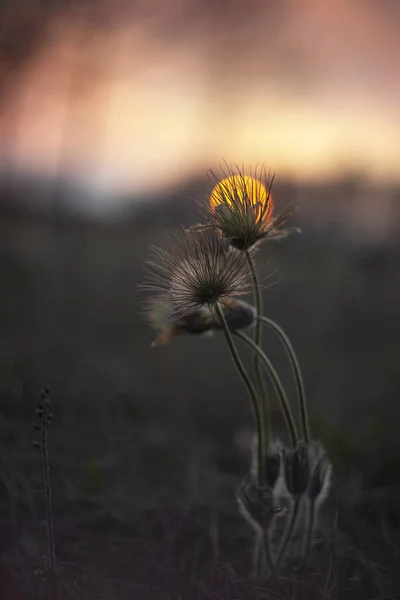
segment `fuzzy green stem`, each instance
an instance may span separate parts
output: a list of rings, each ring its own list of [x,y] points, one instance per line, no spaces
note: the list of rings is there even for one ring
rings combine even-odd
[[[287,552],[288,546],[292,538],[297,522],[299,513],[300,505],[300,498],[295,498],[293,503],[289,517],[283,536],[281,543],[278,549],[275,564],[276,571],[278,571],[285,557]]]
[[[307,503],[307,507],[305,535],[301,551],[302,565],[302,569],[305,574],[305,570],[306,572],[308,558],[311,547],[313,534],[314,533],[316,513],[315,508],[315,501],[309,500]]]
[[[254,548],[253,561],[253,577],[259,577],[262,571],[263,549],[262,547],[263,541],[262,531],[256,531],[255,534]]]
[[[232,358],[237,369],[242,378],[251,399],[256,424],[258,447],[258,468],[257,472],[259,485],[262,485],[263,475],[263,463],[262,432],[262,422],[255,389],[245,369],[238,353],[224,315],[220,306],[217,302],[215,309],[224,332]]]
[[[270,434],[270,424],[267,387],[262,372],[259,355],[255,353],[253,358],[254,370],[261,399],[264,438],[263,442],[265,449],[268,447],[268,442]],[[263,308],[262,303],[262,296],[259,284],[258,275],[251,253],[247,249],[246,253],[252,280],[256,314],[257,317],[254,330],[254,342],[256,345],[261,347],[262,322],[260,318],[262,315]]]
[[[237,331],[234,334],[241,339],[258,354],[262,362],[270,374],[273,384],[278,396],[289,432],[292,447],[296,446],[298,438],[297,430],[285,392],[279,377],[271,362],[267,357],[260,347],[255,344],[251,338],[241,332]]]
[[[261,367],[259,354],[255,353],[253,356],[253,365],[259,393],[262,424],[262,431],[263,437],[262,441],[263,455],[267,450],[270,437],[270,427],[271,429],[268,399],[268,393],[266,384]],[[263,313],[262,298],[256,267],[249,249],[245,252],[248,263],[252,279],[253,290],[256,313],[256,319],[254,331],[254,342],[257,346],[261,346],[262,334],[262,323],[259,317]],[[257,575],[262,575],[266,563],[268,570],[272,570],[273,563],[268,532],[262,532],[260,539],[256,540],[254,552],[255,554],[255,569]],[[264,479],[264,469],[262,475]]]
[[[296,383],[298,393],[298,397],[302,430],[303,437],[305,442],[308,442],[310,438],[310,431],[308,413],[305,390],[303,379],[299,362],[289,338],[281,327],[271,319],[261,315],[257,319],[264,323],[272,329],[277,334],[283,345],[288,356],[292,369]]]
[[[275,568],[274,566],[274,562],[273,557],[271,551],[270,538],[269,531],[264,529],[263,534],[263,546],[265,563],[268,569],[269,573],[273,573]]]

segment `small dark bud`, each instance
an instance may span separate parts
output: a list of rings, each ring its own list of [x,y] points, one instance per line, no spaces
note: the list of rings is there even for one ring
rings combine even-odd
[[[259,487],[249,475],[240,485],[237,491],[237,499],[239,507],[243,515],[253,528],[266,530],[270,528],[275,514],[280,511],[280,507],[275,506],[273,492],[270,487]]]
[[[177,327],[181,329],[185,333],[193,335],[198,335],[210,331],[211,327],[211,322],[210,313],[204,309],[200,309],[195,311],[189,315],[182,317],[177,322]]]
[[[41,398],[44,402],[46,400],[47,396],[43,391],[41,394]]]
[[[33,429],[37,431],[41,431],[41,426],[37,423],[33,423],[32,425]]]
[[[310,462],[308,445],[303,442],[300,442],[295,449],[286,451],[284,455],[284,470],[285,482],[288,492],[294,497],[301,497],[307,490],[310,478]]]
[[[221,300],[221,303],[226,322],[230,331],[237,331],[249,328],[254,324],[256,313],[254,307],[244,302],[232,297],[226,297]],[[215,316],[216,326],[217,329],[221,329],[221,325],[218,318]]]
[[[281,463],[282,447],[279,440],[274,440],[263,457],[264,479],[268,486],[274,489],[278,481],[281,471]],[[252,464],[251,470],[254,478],[256,478],[258,471],[258,446],[257,437],[254,435],[251,452]]]
[[[41,448],[41,444],[37,441],[35,439],[32,443],[32,445],[35,449],[39,449]]]
[[[265,477],[268,484],[273,490],[276,485],[280,474],[281,464],[281,453],[272,449],[267,452],[265,459]]]
[[[39,402],[37,405],[37,409],[42,410],[44,409],[44,404],[43,402]]]
[[[48,386],[45,386],[43,389],[44,394],[48,395],[50,394],[50,390]]]
[[[41,408],[37,408],[36,411],[37,416],[42,417],[44,413],[44,410]]]

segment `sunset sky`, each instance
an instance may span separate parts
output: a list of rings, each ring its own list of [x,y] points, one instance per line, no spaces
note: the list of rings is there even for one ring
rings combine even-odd
[[[29,62],[17,73],[0,107],[0,160],[3,165],[53,174],[64,170],[101,189],[140,191],[157,189],[200,173],[224,159],[248,163],[264,162],[281,177],[288,175],[298,180],[327,178],[349,172],[362,172],[374,179],[400,182],[400,2],[396,0],[202,0],[162,0],[127,2],[104,2],[104,9],[67,10],[52,18]]]

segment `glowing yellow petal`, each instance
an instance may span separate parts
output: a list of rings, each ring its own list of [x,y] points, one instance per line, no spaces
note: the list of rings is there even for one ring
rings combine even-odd
[[[260,207],[258,216],[262,218],[263,221],[267,221],[271,217],[273,210],[273,201],[271,195],[260,181],[250,176],[238,174],[227,177],[218,182],[213,189],[210,196],[210,206],[213,209],[222,204],[227,204],[233,208],[235,204],[235,200],[241,201],[242,203]]]

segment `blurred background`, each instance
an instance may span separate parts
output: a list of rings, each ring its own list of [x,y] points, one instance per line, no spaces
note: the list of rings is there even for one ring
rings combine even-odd
[[[252,423],[250,407],[221,338],[178,338],[168,347],[150,348],[154,335],[140,313],[143,296],[136,292],[149,243],[164,244],[164,230],[199,221],[196,199],[208,198],[207,170],[226,160],[251,168],[261,162],[276,175],[273,191],[277,211],[290,203],[300,207],[291,224],[304,232],[277,245],[265,243],[258,256],[269,285],[265,291],[265,311],[289,333],[302,364],[315,434],[324,439],[339,473],[357,472],[383,486],[399,480],[400,316],[399,246],[400,220],[400,4],[395,0],[280,0],[153,0],[2,1],[0,9],[0,433],[3,460],[0,497],[5,511],[36,511],[40,496],[41,464],[30,448],[35,407],[43,385],[51,385],[54,419],[51,436],[55,505],[59,513],[89,509],[128,520],[137,506],[148,507],[164,501],[231,506],[234,488],[246,470]],[[294,398],[294,390],[283,352],[275,340],[265,337],[265,345]]]

